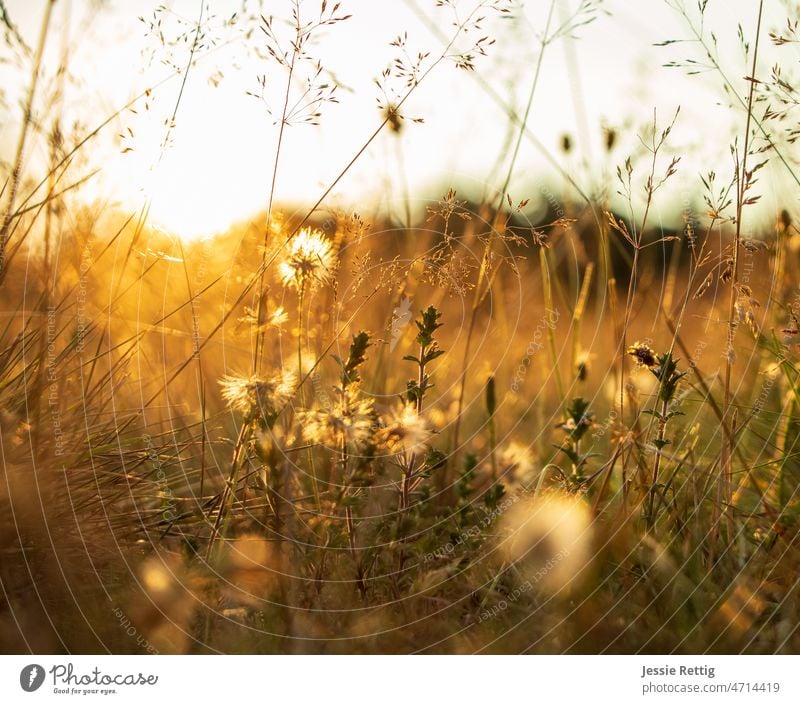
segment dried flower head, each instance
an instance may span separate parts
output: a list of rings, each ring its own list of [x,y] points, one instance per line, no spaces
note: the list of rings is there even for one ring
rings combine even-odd
[[[426,421],[417,411],[416,407],[410,403],[405,403],[398,409],[394,409],[378,435],[381,443],[390,453],[418,453],[424,450],[432,435]]]
[[[640,366],[648,368],[652,368],[658,365],[658,362],[655,351],[645,343],[637,341],[628,348],[627,352],[634,360]]]
[[[236,410],[244,414],[247,420],[251,420],[260,414],[268,423],[272,421],[293,396],[296,385],[295,375],[291,372],[282,372],[270,378],[226,376],[220,380],[221,392],[223,398],[231,409]]]
[[[280,278],[285,286],[293,286],[299,290],[310,284],[318,283],[322,284],[328,282],[332,277],[336,264],[337,258],[331,243],[321,231],[304,228],[289,242],[286,253],[279,265]]]
[[[592,537],[591,514],[585,502],[576,496],[553,493],[534,499],[522,500],[510,509],[501,521],[502,531],[506,535],[500,547],[503,557],[514,564],[523,577],[533,582],[538,589],[555,596],[565,597],[587,577],[592,555]]]
[[[515,441],[511,441],[501,450],[500,455],[501,462],[513,479],[523,485],[529,484],[536,477],[534,456],[529,446],[524,445]]]
[[[270,325],[274,327],[279,328],[283,325],[288,321],[288,315],[285,309],[281,305],[273,310],[269,317],[268,321]]]
[[[372,399],[360,396],[358,383],[347,386],[338,401],[329,408],[314,408],[300,414],[303,437],[307,442],[332,446],[340,446],[342,439],[350,445],[359,448],[366,446],[372,438],[376,420]]]

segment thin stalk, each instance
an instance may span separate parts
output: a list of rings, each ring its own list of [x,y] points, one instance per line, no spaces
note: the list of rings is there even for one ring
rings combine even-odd
[[[303,389],[305,377],[303,373],[303,338],[305,315],[304,317],[305,301],[305,283],[301,282],[298,292],[298,324],[297,347],[298,383],[298,390],[301,406],[305,405],[304,391]],[[312,488],[317,510],[321,514],[322,507],[316,468],[311,447],[307,452],[312,482]]]
[[[495,230],[514,170],[529,118],[541,71],[545,51],[549,43],[549,33],[556,0],[552,0],[550,6],[539,53],[524,114],[519,129],[512,156],[504,182],[499,194],[496,211],[496,221],[491,229],[483,254],[474,295],[468,327],[459,386],[459,393],[453,432],[452,447],[447,466],[450,467],[459,449],[459,435],[464,401],[469,354],[477,316],[477,312],[484,297],[483,291],[493,245]]]
[[[666,421],[668,409],[668,402],[662,399],[661,406],[661,414],[658,421],[658,429],[656,447],[656,452],[654,461],[651,485],[648,498],[647,521],[648,530],[652,530],[654,526],[655,522],[654,510],[657,491],[657,485],[660,473],[661,455],[664,444],[666,429]]]
[[[737,196],[736,217],[731,284],[728,309],[728,337],[725,364],[723,407],[723,417],[727,419],[730,411],[732,395],[731,390],[731,379],[733,363],[733,353],[737,324],[734,319],[738,288],[738,274],[742,216],[747,186],[747,162],[750,143],[750,131],[753,109],[753,101],[763,6],[763,0],[760,0],[757,21],[747,103],[747,111],[742,159],[740,168],[737,169]],[[720,502],[729,508],[724,511],[731,519],[730,510],[732,480],[732,457],[733,451],[731,439],[723,443],[720,484],[722,496]],[[720,506],[718,510],[722,511],[724,507]]]
[[[298,53],[300,27],[299,22],[299,11],[296,16],[298,23],[296,27],[297,37],[292,44],[293,48],[292,57],[290,61],[283,106],[272,173],[272,177],[269,195],[263,245],[262,262],[259,279],[256,322],[257,320],[257,329],[256,342],[253,357],[253,375],[260,371],[265,332],[264,325],[264,281],[266,270],[267,247],[272,225],[274,199],[277,181],[279,164],[287,118],[288,106],[293,76]]]
[[[489,445],[491,469],[491,478],[493,483],[497,481],[498,475],[498,469],[496,453],[497,440],[496,439],[496,425],[493,413],[488,419],[489,433]]]
[[[10,226],[14,213],[14,207],[21,177],[22,167],[27,138],[32,122],[33,105],[40,74],[44,50],[46,43],[54,4],[56,0],[48,0],[44,12],[31,73],[31,78],[24,104],[23,122],[18,139],[11,174],[8,201],[3,218],[2,230],[0,228],[0,276],[2,276],[5,266],[5,252]]]

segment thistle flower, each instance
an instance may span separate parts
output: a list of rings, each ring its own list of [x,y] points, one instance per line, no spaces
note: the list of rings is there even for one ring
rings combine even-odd
[[[393,410],[391,416],[379,433],[379,439],[386,449],[393,453],[403,452],[408,453],[418,453],[424,450],[430,439],[432,434],[425,419],[418,413],[415,406],[410,403],[405,403],[398,409]]]
[[[637,365],[651,369],[659,364],[654,350],[644,343],[637,341],[628,348],[627,352],[635,361]]]
[[[279,272],[281,280],[285,286],[291,286],[300,290],[310,283],[326,283],[332,277],[337,258],[331,243],[321,231],[304,228],[289,242],[285,255],[279,266]]]
[[[259,413],[268,423],[272,421],[293,396],[296,385],[296,379],[293,373],[284,371],[268,379],[255,376],[247,377],[241,377],[229,375],[222,378],[220,382],[222,396],[230,408],[244,414],[247,420],[251,420]]]
[[[306,411],[300,414],[303,438],[308,442],[325,445],[336,446],[340,443],[343,437],[348,444],[357,448],[363,448],[372,438],[375,425],[375,415],[372,399],[360,397],[358,386],[354,384],[347,387],[344,392],[344,397],[340,399],[329,409],[317,408]]]

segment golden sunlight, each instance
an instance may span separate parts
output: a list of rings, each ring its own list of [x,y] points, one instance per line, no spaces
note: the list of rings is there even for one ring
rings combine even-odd
[[[216,702],[262,689],[273,699],[408,700],[411,681],[426,701],[513,701],[511,673],[527,667],[510,658],[456,675],[452,662],[437,663],[433,685],[417,678],[418,658],[389,672],[344,658],[334,674],[289,680],[290,664],[264,669],[211,657],[181,678],[170,677],[196,654],[621,654],[632,659],[543,665],[518,688],[540,701],[629,701],[649,693],[730,694],[734,672],[752,688],[735,701],[798,701],[792,666],[745,655],[800,654],[800,231],[799,12],[796,0],[391,0],[57,0],[0,0],[0,632],[0,654],[15,654],[0,682],[0,702],[43,687],[44,694],[153,694]],[[132,654],[176,654],[186,659],[136,661],[144,683],[108,673]],[[726,674],[714,683],[714,654],[737,655]],[[702,662],[672,667],[674,653],[699,656]],[[641,652],[666,658],[652,668]]]

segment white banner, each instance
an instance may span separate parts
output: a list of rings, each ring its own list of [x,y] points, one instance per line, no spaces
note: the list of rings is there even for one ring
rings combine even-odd
[[[259,701],[359,704],[372,701],[388,704],[440,702],[478,703],[586,701],[592,704],[674,700],[705,702],[800,702],[800,658],[791,656],[423,656],[7,656],[0,658],[0,702],[39,702],[100,699],[117,702],[233,702],[235,698],[257,696]]]

